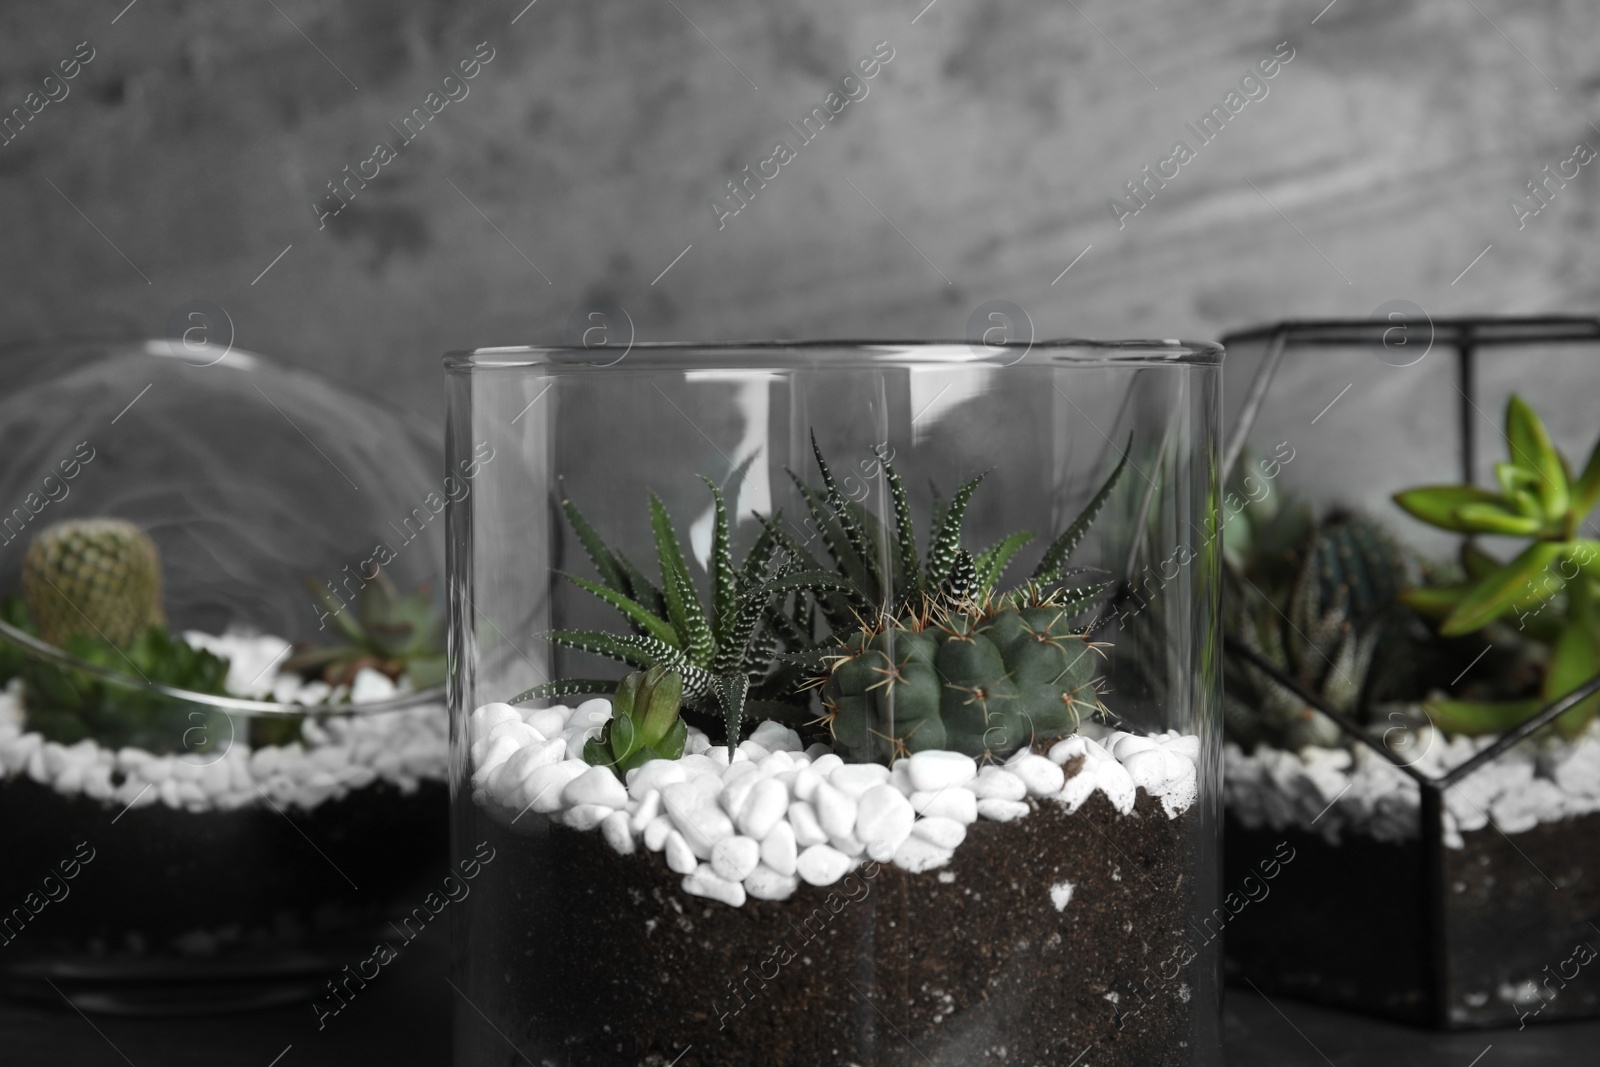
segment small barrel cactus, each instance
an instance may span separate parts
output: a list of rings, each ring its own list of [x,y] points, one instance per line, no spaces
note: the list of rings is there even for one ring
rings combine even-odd
[[[120,648],[126,648],[151,627],[164,625],[159,554],[152,540],[135,525],[115,518],[62,521],[43,530],[33,539],[23,563],[22,590],[43,640],[62,647],[73,634],[97,636]]]
[[[1307,550],[1306,566],[1315,569],[1317,601],[1325,610],[1342,606],[1351,621],[1360,625],[1391,605],[1406,585],[1408,566],[1403,552],[1388,531],[1371,520],[1347,511],[1336,510],[1318,524]]]
[[[833,657],[821,691],[825,716],[836,743],[855,761],[892,759],[926,749],[949,749],[975,756],[1002,754],[1037,739],[1058,736],[1075,731],[1083,714],[1101,709],[1095,685],[1096,652],[1084,634],[1069,625],[1069,609],[1044,597],[1019,606],[1012,598],[991,599],[959,609],[909,615],[858,632],[845,641],[845,651]]]

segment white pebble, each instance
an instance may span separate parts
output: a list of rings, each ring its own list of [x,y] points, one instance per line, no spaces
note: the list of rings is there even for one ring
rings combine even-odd
[[[836,769],[844,765],[843,759],[832,752],[827,752],[813,759],[811,766],[816,773],[825,779]]]
[[[658,852],[663,849],[670,834],[675,832],[671,819],[664,815],[659,815],[645,826],[642,836],[647,849],[653,852]]]
[[[757,840],[763,840],[784,816],[789,804],[788,792],[782,782],[772,779],[765,779],[758,782],[751,791],[737,821],[741,832]]]
[[[1127,733],[1120,733],[1108,739],[1107,749],[1120,761],[1126,761],[1133,753],[1159,748],[1161,743],[1153,738]]]
[[[795,797],[800,800],[811,801],[818,785],[822,783],[823,779],[812,767],[803,767],[796,771],[792,787]]]
[[[1028,814],[1031,809],[1026,801],[1012,801],[994,798],[990,798],[977,802],[978,813],[985,818],[997,822],[1008,822]]]
[[[913,836],[906,839],[895,852],[893,859],[895,865],[911,872],[918,873],[942,866],[949,862],[953,854],[952,850],[941,847],[921,837]]]
[[[853,865],[850,857],[827,845],[818,844],[805,849],[797,858],[796,871],[802,879],[813,886],[828,886],[839,880]]]
[[[910,800],[914,810],[923,816],[951,818],[968,825],[977,820],[978,814],[975,793],[964,787],[953,787],[934,792],[921,792],[913,794]]]
[[[614,809],[604,805],[585,803],[568,808],[561,817],[561,821],[574,830],[588,831],[593,829],[614,813]]]
[[[701,865],[684,877],[682,887],[685,892],[698,896],[714,899],[733,907],[741,907],[746,901],[746,891],[741,882],[730,882],[721,877],[708,865]]]
[[[785,874],[763,863],[746,877],[743,884],[749,896],[756,899],[773,900],[784,900],[791,896],[798,887],[799,878],[792,873]]]
[[[530,710],[525,713],[524,721],[547,738],[556,736],[566,729],[570,713],[569,709],[562,707],[551,707]]]
[[[1038,796],[1054,794],[1060,792],[1064,784],[1064,774],[1061,767],[1045,757],[1032,754],[1027,754],[1008,762],[1006,770],[1021,779],[1025,785],[1029,794]]]
[[[769,720],[759,723],[751,734],[749,740],[759,744],[770,752],[801,752],[803,747],[799,736],[794,730],[774,721]]]
[[[761,841],[760,854],[762,863],[784,877],[795,874],[798,851],[795,830],[788,821],[779,821]]]
[[[1163,747],[1166,751],[1183,756],[1192,761],[1198,761],[1200,754],[1200,738],[1196,735],[1184,735],[1171,738],[1163,743]]]
[[[705,755],[721,769],[730,766],[730,754],[727,746],[713,746],[707,749]]]
[[[1153,796],[1159,796],[1163,794],[1168,783],[1182,778],[1193,765],[1188,759],[1162,748],[1155,748],[1135,751],[1122,759],[1123,765],[1136,786],[1142,787]]]
[[[631,832],[642,833],[644,829],[661,814],[661,795],[658,789],[650,789],[637,804],[629,819],[629,825]]]
[[[758,764],[771,755],[770,751],[761,745],[749,739],[739,744],[733,755],[732,759],[736,761],[746,761]]]
[[[819,759],[825,756],[833,754],[830,746],[822,742],[818,742],[810,745],[805,748],[804,754],[813,764]]]
[[[847,764],[836,768],[828,774],[828,783],[851,800],[857,799],[870,789],[890,781],[891,775],[890,769],[880,764]]]
[[[948,787],[965,785],[978,775],[977,765],[972,757],[957,752],[938,750],[930,750],[913,754],[906,762],[909,766],[909,774],[915,791],[936,791]]]
[[[606,806],[614,809],[624,807],[628,800],[628,792],[609,767],[594,766],[568,784],[562,795],[563,802],[569,805],[593,804]]]
[[[819,785],[811,801],[816,811],[818,822],[830,838],[848,836],[853,832],[857,814],[856,802],[825,781]]]
[[[760,845],[756,840],[739,834],[719,841],[711,851],[710,861],[712,869],[718,876],[732,882],[742,882],[756,867],[760,860]]]
[[[1053,905],[1058,912],[1063,911],[1070,901],[1075,885],[1068,881],[1064,881],[1051,886],[1049,892]]]
[[[602,834],[607,843],[620,855],[631,855],[635,850],[635,843],[630,827],[627,812],[615,811],[601,822],[600,826]]]
[[[522,787],[523,804],[538,813],[553,813],[562,806],[562,795],[566,785],[592,768],[581,760],[566,760],[559,763],[538,767],[524,780]]]
[[[490,774],[504,762],[522,746],[521,742],[513,736],[502,736],[477,742],[473,747],[474,770],[472,776],[473,785],[480,787],[485,784]]]
[[[694,871],[698,865],[697,859],[681,833],[674,829],[667,833],[664,846],[667,865],[674,872],[686,875]]]
[[[688,774],[679,761],[662,759],[650,761],[626,772],[628,794],[635,800],[642,799],[648,792],[687,780]]]
[[[797,845],[802,848],[825,843],[828,839],[828,835],[822,828],[811,804],[804,801],[796,801],[790,805],[788,820],[793,829]]]
[[[916,814],[907,798],[891,785],[883,784],[869,789],[860,797],[854,836],[862,842],[868,855],[879,862],[888,862],[902,842],[910,835]]]
[[[953,850],[963,842],[968,834],[965,825],[955,820],[941,817],[919,818],[912,828],[912,834],[940,847]]]
[[[486,738],[493,727],[505,721],[522,721],[522,717],[511,705],[499,702],[494,702],[478,707],[470,716],[471,731],[470,736],[474,742]]]
[[[866,846],[853,834],[838,836],[830,836],[828,843],[835,849],[851,857],[860,857],[866,850]]]
[[[1099,762],[1096,767],[1096,778],[1097,786],[1120,813],[1127,814],[1133,810],[1136,799],[1136,787],[1126,769],[1118,760],[1112,759]]]
[[[537,742],[518,749],[502,764],[498,774],[508,790],[520,786],[536,768],[561,762],[566,756],[565,742],[559,739]]]
[[[978,772],[977,778],[970,786],[971,791],[980,799],[1021,800],[1027,795],[1027,787],[1021,778],[1003,768],[994,766],[987,766]]]

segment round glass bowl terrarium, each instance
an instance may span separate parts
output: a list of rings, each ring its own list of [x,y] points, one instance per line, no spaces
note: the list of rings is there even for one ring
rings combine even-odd
[[[1156,1064],[1218,1063],[1218,955],[1201,922],[1215,907],[1218,780],[1215,499],[1220,348],[1174,342],[1061,342],[982,349],[956,343],[637,345],[626,351],[514,348],[450,355],[449,462],[494,453],[471,498],[450,513],[453,848],[472,893],[458,909],[456,1062],[463,1067],[522,1057],[577,1065],[994,1062]]]
[[[442,610],[427,585],[438,574],[445,499],[471,490],[467,478],[442,478],[437,448],[397,416],[316,376],[241,351],[164,342],[41,346],[0,354],[7,395],[0,399],[0,598],[0,841],[0,988],[17,996],[66,997],[83,1010],[149,1013],[249,1007],[304,997],[371,954],[374,936],[445,854],[447,726],[443,706]]]

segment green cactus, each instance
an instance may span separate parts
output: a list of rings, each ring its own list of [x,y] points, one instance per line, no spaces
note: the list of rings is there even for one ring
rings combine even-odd
[[[1084,713],[1102,710],[1095,685],[1094,651],[1084,635],[1069,624],[1072,608],[1044,596],[1019,603],[1007,598],[962,601],[963,606],[905,615],[888,624],[863,628],[845,641],[844,651],[830,658],[832,666],[823,688],[824,719],[838,744],[855,760],[892,759],[926,749],[949,749],[975,756],[1001,755],[1029,742],[1074,732]]]
[[[682,755],[687,739],[687,726],[679,716],[683,686],[682,676],[660,665],[629,675],[618,684],[613,701],[613,717],[605,723],[599,738],[587,741],[581,757],[591,765],[611,767],[621,778],[629,770],[655,759],[677,759]]]
[[[894,759],[923,749],[943,748],[986,757],[1011,751],[1025,744],[1075,731],[1084,711],[1100,712],[1092,644],[1069,622],[1104,593],[1107,583],[1051,591],[1066,576],[1069,557],[1103,507],[1128,460],[1120,462],[1084,510],[1051,544],[1026,582],[1002,594],[994,591],[1003,571],[1032,533],[1013,534],[975,557],[961,545],[963,515],[982,475],[963,483],[946,506],[936,502],[934,529],[926,569],[918,568],[916,538],[903,484],[891,463],[883,463],[895,511],[895,560],[888,574],[868,551],[884,535],[870,513],[842,502],[820,451],[816,452],[827,494],[812,493],[815,518],[833,522],[841,535],[826,538],[844,587],[864,622],[850,635],[835,627],[840,644],[821,658],[823,718],[837,743],[856,760]],[[797,586],[821,587],[823,575],[803,572],[788,579]],[[870,592],[850,575],[866,575]]]
[[[154,543],[140,528],[124,520],[109,518],[61,521],[40,532],[31,543],[23,563],[22,589],[43,640],[62,648],[75,633],[97,637],[119,648],[127,647],[151,627],[163,625],[160,558]]]

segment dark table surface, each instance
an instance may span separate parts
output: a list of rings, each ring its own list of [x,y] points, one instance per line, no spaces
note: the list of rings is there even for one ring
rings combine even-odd
[[[0,1063],[7,1067],[286,1067],[383,1064],[387,1067],[445,1067],[449,1062],[453,991],[447,981],[446,930],[430,928],[358,999],[321,1031],[307,1006],[196,1020],[139,1020],[82,1016],[68,1006],[48,1007],[0,1001]],[[1279,998],[1270,1001],[1247,989],[1230,989],[1224,1012],[1226,1056],[1231,1067],[1503,1067],[1510,1065],[1577,1067],[1600,1062],[1600,1021],[1448,1034],[1437,1034]]]

